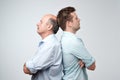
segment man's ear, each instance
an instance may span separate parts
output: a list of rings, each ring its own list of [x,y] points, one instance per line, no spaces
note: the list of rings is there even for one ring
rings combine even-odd
[[[66,24],[66,26],[71,27],[72,26],[72,22],[71,21],[67,21]]]
[[[52,23],[51,25],[50,23],[47,28],[49,29],[47,30],[51,30],[53,27]]]

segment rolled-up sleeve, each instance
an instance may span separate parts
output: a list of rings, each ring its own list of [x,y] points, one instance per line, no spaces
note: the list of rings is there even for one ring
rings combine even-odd
[[[49,67],[53,64],[53,60],[54,54],[53,56],[54,52],[54,46],[45,45],[44,47],[43,45],[41,49],[40,47],[34,57],[30,60],[26,62],[26,66],[30,71],[32,73],[36,73],[38,70],[45,69]]]
[[[26,66],[30,71],[32,73],[36,73],[37,71],[38,70],[34,69],[34,66],[32,61],[28,61],[26,62]]]

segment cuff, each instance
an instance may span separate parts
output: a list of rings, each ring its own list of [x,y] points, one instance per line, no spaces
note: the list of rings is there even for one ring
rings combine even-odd
[[[26,63],[26,67],[30,70],[31,73],[36,73],[38,71],[36,70],[35,69],[33,63],[31,61],[27,61]]]
[[[92,57],[90,61],[85,65],[87,68],[92,65],[95,61],[96,60]]]

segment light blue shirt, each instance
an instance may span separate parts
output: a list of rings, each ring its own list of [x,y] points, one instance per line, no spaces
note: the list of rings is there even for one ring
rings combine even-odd
[[[57,39],[56,38],[54,34],[53,34],[51,35],[50,35],[44,39],[39,43],[39,45],[38,49],[36,53],[30,60],[26,62],[26,67],[31,71],[29,72],[33,73],[31,80],[61,80],[62,78],[62,59],[61,46]]]
[[[86,68],[87,66],[88,67],[95,62],[95,60],[89,53],[85,47],[82,40],[77,38],[73,33],[67,32],[64,31],[61,39],[62,49],[63,57],[63,61],[64,73],[63,80],[88,80],[87,71],[86,73]],[[84,62],[86,67],[84,67],[85,68],[80,68],[80,67],[79,63],[78,63],[80,59]]]

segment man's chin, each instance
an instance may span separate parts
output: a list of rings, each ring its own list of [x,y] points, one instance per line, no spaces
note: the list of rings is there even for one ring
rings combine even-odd
[[[78,31],[80,28],[79,26]]]
[[[38,34],[41,34],[39,33],[41,32],[37,31]]]

